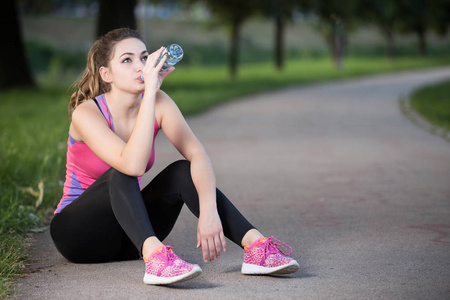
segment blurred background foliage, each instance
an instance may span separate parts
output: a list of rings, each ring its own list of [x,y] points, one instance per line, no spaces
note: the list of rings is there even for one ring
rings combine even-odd
[[[398,57],[417,55],[422,57],[447,54],[450,49],[448,30],[450,19],[450,0],[349,0],[345,1],[333,0],[154,0],[18,0],[6,0],[16,5],[16,10],[7,11],[8,7],[3,10],[5,15],[17,15],[20,39],[25,41],[26,60],[31,66],[31,74],[29,82],[23,82],[25,75],[19,76],[17,83],[3,84],[0,76],[0,88],[22,85],[34,85],[33,74],[47,70],[56,59],[64,70],[79,69],[83,68],[86,52],[96,37],[112,29],[125,26],[138,29],[145,38],[151,50],[174,42],[181,44],[187,54],[182,62],[187,65],[227,65],[229,76],[236,77],[241,63],[272,61],[276,69],[282,70],[290,58],[329,56],[337,69],[343,68],[345,57],[373,57],[386,56],[393,60]],[[13,66],[12,71],[18,68]]]

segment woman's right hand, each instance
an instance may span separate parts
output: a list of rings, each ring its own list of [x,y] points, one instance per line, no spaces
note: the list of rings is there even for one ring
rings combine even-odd
[[[145,91],[152,90],[156,91],[160,89],[162,82],[175,68],[171,67],[164,71],[165,72],[159,73],[159,72],[163,66],[167,58],[165,54],[158,64],[158,60],[165,48],[161,46],[161,48],[149,55],[147,59],[146,63],[143,69],[143,74],[145,85]]]

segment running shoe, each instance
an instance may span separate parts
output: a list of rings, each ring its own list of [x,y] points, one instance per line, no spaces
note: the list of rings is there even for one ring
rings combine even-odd
[[[287,256],[292,255],[292,248],[283,242],[272,237],[265,237],[261,238],[256,241],[249,247],[244,247],[244,262],[241,270],[243,274],[252,275],[275,274],[288,274],[296,272],[299,268],[297,261]],[[286,249],[290,249],[289,253],[283,252],[281,248]]]
[[[144,258],[146,270],[143,280],[145,284],[161,285],[182,282],[196,277],[200,275],[202,271],[199,265],[186,262],[178,257],[173,251],[171,246],[159,246],[148,259]]]

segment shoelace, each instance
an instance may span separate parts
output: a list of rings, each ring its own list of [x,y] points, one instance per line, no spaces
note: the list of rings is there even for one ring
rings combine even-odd
[[[273,254],[280,252],[284,255],[288,256],[292,254],[292,248],[287,244],[277,239],[272,236],[271,236],[267,239],[265,247],[265,257],[266,259],[268,255]],[[283,251],[283,249],[288,250],[289,248],[290,252],[288,253]]]
[[[172,266],[175,259],[174,253],[171,246],[166,245],[165,248],[166,266]]]

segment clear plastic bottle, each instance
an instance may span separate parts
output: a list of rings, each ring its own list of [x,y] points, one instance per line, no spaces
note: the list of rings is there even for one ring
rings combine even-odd
[[[183,58],[184,53],[182,47],[177,44],[170,44],[164,49],[159,58],[157,62],[158,64],[165,54],[167,58],[159,73],[163,72],[177,63]],[[144,80],[143,75],[141,75],[142,80]]]
[[[182,48],[177,44],[170,44],[165,48],[160,57],[158,60],[158,64],[164,55],[168,56],[163,66],[160,71],[161,72],[162,72],[179,62],[183,57],[184,53]]]

